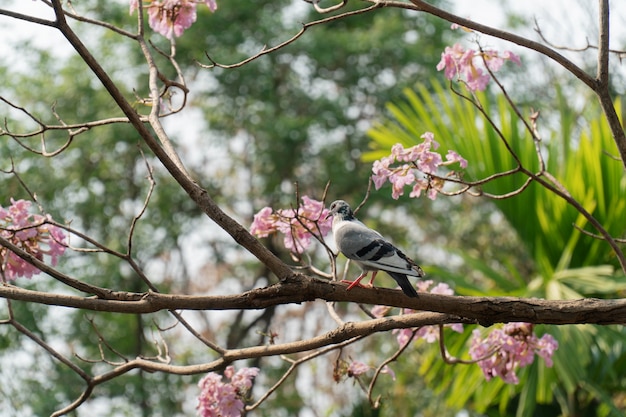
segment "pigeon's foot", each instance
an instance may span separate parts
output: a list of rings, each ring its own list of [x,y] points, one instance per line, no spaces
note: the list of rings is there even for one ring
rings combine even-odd
[[[371,283],[365,284],[361,284],[359,280],[352,281],[348,280],[341,280],[340,282],[348,284],[347,291],[350,290],[355,287],[368,288],[373,288],[373,286]]]

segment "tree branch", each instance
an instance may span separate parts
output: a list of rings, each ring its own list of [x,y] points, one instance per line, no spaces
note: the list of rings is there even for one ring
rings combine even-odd
[[[69,42],[102,83],[104,87],[122,111],[127,117],[140,136],[168,171],[200,209],[225,231],[231,235],[236,242],[256,257],[281,279],[291,275],[291,269],[275,255],[265,247],[242,226],[223,211],[213,200],[206,191],[184,172],[171,158],[143,123],[142,118],[125,98],[114,82],[66,22],[60,0],[54,0],[53,3],[58,22],[57,26]]]
[[[447,322],[473,321],[485,326],[496,323],[522,321],[531,323],[560,324],[592,323],[597,324],[626,324],[626,299],[600,299],[556,300],[528,299],[512,297],[482,297],[454,296],[420,293],[418,298],[413,299],[403,296],[400,291],[382,288],[355,288],[346,292],[346,284],[313,278],[303,275],[293,275],[281,282],[268,287],[251,290],[240,294],[213,296],[199,296],[168,294],[149,292],[143,295],[132,293],[110,293],[120,299],[89,298],[60,294],[53,294],[24,289],[9,285],[0,286],[0,297],[15,300],[89,310],[136,314],[142,314],[165,310],[242,310],[261,309],[276,305],[308,302],[318,299],[328,301],[360,303],[374,305],[381,305],[442,313],[457,317]]]

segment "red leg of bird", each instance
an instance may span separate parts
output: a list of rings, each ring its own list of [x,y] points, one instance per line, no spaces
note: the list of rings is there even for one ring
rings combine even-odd
[[[362,274],[353,281],[343,280],[340,282],[348,283],[350,284],[347,288],[348,291],[356,286],[360,286],[360,281],[367,275],[368,271],[364,271]]]
[[[373,282],[378,272],[376,269],[375,271],[373,271],[371,278],[368,285],[369,287],[373,287]]]

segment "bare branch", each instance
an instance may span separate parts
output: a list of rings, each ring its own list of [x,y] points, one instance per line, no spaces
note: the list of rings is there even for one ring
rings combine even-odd
[[[599,40],[597,62],[597,73],[596,78],[598,83],[604,86],[608,86],[609,78],[609,70],[608,66],[609,62],[609,33],[610,29],[609,18],[609,0],[598,0],[599,10],[598,16],[599,20]]]
[[[587,42],[585,46],[576,48],[563,45],[556,44],[548,39],[544,34],[540,27],[536,18],[534,20],[535,25],[534,29],[542,41],[554,49],[563,50],[574,52],[582,52],[587,51],[591,49],[598,49],[598,46],[590,43],[588,39],[585,41]],[[626,55],[626,51],[622,50],[613,49],[609,48],[609,52],[616,55],[620,60]]]
[[[347,0],[341,0],[341,2],[332,6],[330,6],[326,8],[321,8],[319,5],[320,0],[304,0],[312,3],[314,7],[317,12],[322,14],[327,13],[338,10],[342,8],[347,4]]]
[[[65,20],[60,0],[54,0],[53,4],[57,18],[59,22],[58,26],[62,33],[100,80],[107,91],[127,117],[137,132],[173,177],[197,205],[204,212],[224,230],[232,236],[235,241],[255,256],[280,278],[291,275],[291,269],[275,255],[265,247],[242,226],[228,215],[215,203],[206,190],[202,188],[191,178],[187,172],[181,169],[181,165],[172,159],[169,152],[165,150],[153,136],[131,104],[127,101],[116,85],[106,72],[68,25]]]
[[[247,407],[246,410],[250,411],[256,408],[272,394],[288,377],[298,366],[317,357],[338,349],[342,349],[344,347],[354,343],[359,340],[363,339],[366,336],[356,336],[356,337],[346,340],[340,343],[317,350],[297,360],[293,360],[283,357],[286,360],[292,364],[290,367],[272,387],[265,393],[253,404]]]
[[[107,22],[102,21],[85,17],[78,14],[75,11],[71,6],[71,2],[68,2],[71,8],[72,8],[72,12],[64,11],[65,16],[77,21],[87,23],[105,28],[121,35],[132,39],[136,39],[136,35],[130,32],[124,30],[118,27]],[[53,2],[49,0],[40,0],[44,3],[53,8]]]
[[[406,349],[413,341],[416,334],[419,331],[420,327],[416,327],[412,332],[411,336],[407,340],[403,345],[399,347],[393,355],[385,360],[378,366],[372,379],[370,382],[367,392],[367,396],[369,401],[373,408],[378,408],[380,405],[380,397],[373,401],[372,396],[375,385],[379,375],[384,368],[386,366],[390,363],[397,360],[397,359]]]
[[[50,20],[34,17],[36,16],[27,15],[19,13],[4,9],[0,9],[0,15],[8,16],[9,17],[28,22],[33,23],[44,26],[56,27],[56,22]]]
[[[237,63],[228,65],[218,63],[210,57],[208,53],[205,54],[211,64],[208,65],[197,62],[198,65],[203,68],[210,69],[217,67],[219,68],[230,69],[240,67],[260,57],[274,52],[292,43],[302,36],[308,28],[318,25],[352,16],[369,12],[378,8],[382,7],[382,4],[376,3],[366,8],[348,12],[303,24],[301,30],[291,38],[273,47],[269,48],[265,46],[256,54]]]

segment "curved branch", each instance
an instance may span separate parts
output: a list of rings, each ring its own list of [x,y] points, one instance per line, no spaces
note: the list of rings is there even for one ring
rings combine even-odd
[[[94,384],[98,384],[135,369],[141,369],[152,372],[157,371],[180,375],[190,375],[208,372],[222,369],[229,364],[239,360],[261,357],[281,355],[310,351],[316,349],[323,348],[322,353],[339,346],[335,346],[347,341],[353,342],[353,339],[399,328],[410,328],[436,324],[458,322],[458,318],[439,313],[421,312],[392,317],[388,317],[360,322],[350,322],[319,336],[310,339],[279,344],[241,348],[226,351],[220,358],[211,362],[197,365],[173,365],[141,358],[137,358],[121,365],[110,371],[93,378]]]
[[[242,226],[222,210],[202,187],[196,182],[175,162],[143,123],[142,117],[138,114],[103,68],[65,21],[63,9],[59,0],[54,0],[53,4],[58,21],[57,27],[102,83],[104,87],[131,123],[143,140],[172,176],[203,212],[224,230],[232,236],[234,240],[262,262],[275,274],[280,278],[291,276],[291,269],[279,258],[266,248]]]
[[[327,23],[333,21],[368,12],[383,6],[381,3],[376,3],[366,8],[347,12],[322,19],[302,24],[301,30],[289,39],[273,47],[269,48],[265,45],[258,53],[243,60],[237,63],[228,65],[216,63],[209,55],[205,53],[206,57],[212,63],[208,65],[197,62],[198,65],[203,68],[210,69],[217,67],[225,69],[230,69],[240,67],[262,56],[276,51],[292,43],[302,36],[309,27]]]
[[[251,411],[257,408],[289,377],[298,366],[317,357],[337,349],[340,349],[366,337],[364,336],[357,336],[343,342],[328,346],[296,360],[289,360],[291,365],[273,386],[266,391],[254,404],[246,407],[246,411]]]

